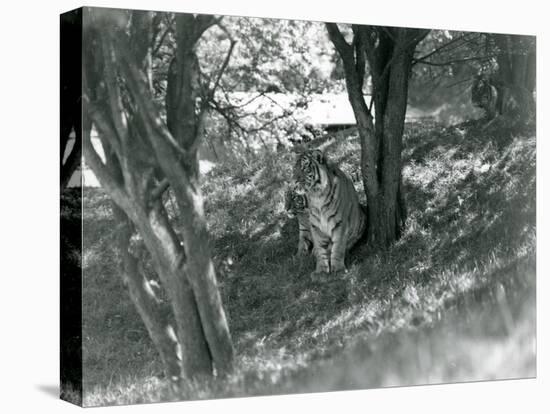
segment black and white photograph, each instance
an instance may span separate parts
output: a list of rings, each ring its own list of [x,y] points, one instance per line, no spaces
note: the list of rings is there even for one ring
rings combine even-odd
[[[381,388],[536,377],[536,168],[537,38],[532,35],[468,31],[336,22],[89,7],[83,7],[60,15],[61,399],[86,407]]]

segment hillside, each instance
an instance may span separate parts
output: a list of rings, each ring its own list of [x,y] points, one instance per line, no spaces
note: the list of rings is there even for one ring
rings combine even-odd
[[[85,405],[122,404],[170,399],[190,399],[329,390],[535,376],[535,176],[536,138],[530,130],[519,131],[496,123],[485,129],[473,122],[446,128],[431,124],[410,124],[406,125],[403,174],[409,214],[404,235],[388,252],[375,254],[363,245],[353,250],[346,274],[327,283],[312,283],[309,277],[314,265],[312,258],[294,258],[297,241],[297,228],[284,214],[283,190],[292,170],[293,154],[289,149],[245,162],[238,160],[214,167],[204,178],[205,208],[214,247],[219,283],[237,355],[236,372],[229,378],[199,388],[191,386],[180,395],[171,395],[160,374],[161,364],[117,273],[113,245],[113,225],[107,197],[98,189],[84,189],[83,231],[84,397]],[[359,146],[354,128],[315,142],[354,179],[360,192],[358,170]]]

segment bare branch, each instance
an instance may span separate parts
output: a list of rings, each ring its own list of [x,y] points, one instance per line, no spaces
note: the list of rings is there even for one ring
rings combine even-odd
[[[151,194],[151,200],[155,200],[162,196],[164,192],[168,189],[170,185],[169,181],[165,176],[160,182],[152,191]]]
[[[265,96],[265,92],[261,92],[256,95],[248,100],[240,104],[236,105],[231,104],[227,106],[226,105],[223,109],[229,110],[240,109],[252,103],[256,100],[264,96]],[[224,89],[224,94],[227,101],[230,102],[230,98],[225,90]]]
[[[448,85],[444,85],[445,88],[451,88],[458,85],[468,82],[470,82],[472,81],[474,77],[467,77],[463,79],[449,84]]]
[[[248,133],[252,133],[261,131],[272,125],[278,121],[278,120],[283,119],[288,117],[288,114],[282,114],[275,117],[274,117],[263,123],[259,126],[254,128],[241,128]]]
[[[211,99],[214,97],[215,92],[219,85],[221,78],[227,67],[229,62],[236,43],[237,42],[232,39],[230,39],[230,46],[226,56],[219,71],[218,72],[216,79],[212,88],[210,89],[208,98]]]
[[[420,61],[425,60],[434,55],[444,50],[453,50],[454,48],[449,49],[452,45],[458,42],[464,42],[467,37],[471,35],[471,33],[466,33],[462,35],[451,40],[436,48],[422,57],[416,59]],[[458,43],[460,44],[454,46],[457,47],[461,45],[462,44]]]
[[[114,40],[119,43],[118,48],[120,55],[120,68],[123,70],[130,94],[131,94],[136,102],[137,111],[143,119],[142,124],[146,131],[144,135],[151,138],[158,134],[164,139],[181,155],[186,158],[189,156],[189,152],[182,148],[174,139],[162,121],[158,110],[151,95],[151,91],[146,87],[147,82],[143,74],[139,72],[122,38],[119,37]]]
[[[228,37],[231,41],[235,41],[235,40],[231,33],[223,23],[221,23],[221,17],[216,21],[215,25],[217,25]]]
[[[283,110],[283,114],[277,118],[280,119],[287,117],[294,119],[296,123],[300,122],[294,117],[293,112],[282,106],[275,100],[269,96],[265,95],[266,98],[270,101],[276,106]]]
[[[235,130],[235,127],[243,132],[247,132],[246,128],[241,125],[238,121],[235,116],[231,116],[228,112],[230,112],[232,108],[225,108],[220,106],[218,102],[214,100],[209,103],[212,109],[219,113],[226,121],[230,129]]]
[[[199,39],[205,31],[222,20],[223,16],[217,18],[212,15],[206,15],[200,14],[195,16],[194,35],[195,41]]]
[[[156,46],[153,48],[152,52],[152,56],[156,56],[161,48],[166,37],[173,29],[173,27],[169,26],[168,26],[164,32],[161,35]]]
[[[461,63],[471,61],[481,61],[490,60],[498,55],[488,55],[486,56],[476,56],[458,59],[441,62],[433,62],[417,59],[413,59],[413,64],[419,63],[424,64],[431,66],[435,66],[439,67],[442,66],[446,66],[457,63]]]

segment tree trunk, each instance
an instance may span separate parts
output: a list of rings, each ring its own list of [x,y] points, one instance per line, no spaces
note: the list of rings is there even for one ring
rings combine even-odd
[[[118,247],[120,251],[120,259],[119,268],[124,281],[128,288],[130,297],[146,327],[150,337],[160,354],[164,367],[165,375],[172,380],[179,379],[181,371],[180,363],[178,359],[178,343],[175,337],[171,337],[169,333],[171,328],[162,310],[159,299],[155,295],[151,288],[147,289],[149,282],[145,275],[141,273],[139,266],[140,258],[135,256],[130,250],[130,240],[134,231],[134,226],[122,209],[112,202],[112,209],[115,219],[118,223]]]
[[[233,348],[228,326],[217,285],[214,267],[211,257],[210,244],[206,226],[206,222],[203,212],[203,204],[198,181],[194,186],[194,191],[190,188],[185,189],[181,184],[171,181],[182,218],[183,242],[187,260],[184,268],[194,292],[206,339],[208,343],[208,348],[210,352],[218,373],[224,375],[231,371],[233,359]]]
[[[226,374],[232,369],[233,353],[231,338],[222,305],[211,255],[210,243],[203,208],[203,201],[200,187],[198,165],[198,146],[201,136],[201,115],[195,113],[197,91],[198,65],[194,51],[195,43],[193,32],[190,28],[190,15],[179,15],[176,21],[178,48],[170,70],[171,75],[168,79],[168,91],[166,102],[168,128],[171,134],[186,152],[185,156],[177,158],[172,148],[166,145],[166,141],[156,140],[153,145],[162,170],[170,184],[180,211],[180,220],[186,257],[185,270],[193,289],[197,303],[209,349],[219,374]]]
[[[95,41],[87,53],[84,95],[87,103],[84,113],[88,116],[83,146],[85,156],[104,189],[136,228],[151,258],[154,267],[169,297],[182,359],[178,377],[193,380],[226,373],[232,368],[233,348],[215,277],[208,238],[199,183],[197,150],[199,145],[201,117],[195,113],[194,47],[201,34],[214,21],[213,17],[182,15],[176,19],[177,58],[173,63],[168,81],[167,112],[167,127],[153,99],[151,88],[150,66],[136,60],[136,56],[145,61],[149,52],[147,30],[129,30],[138,37],[131,42],[124,30],[128,15],[112,13],[101,24],[89,25],[89,34]],[[132,256],[126,255],[130,292],[171,376],[175,372],[173,354],[162,331],[164,324],[158,317],[140,285],[141,276],[136,273]],[[162,194],[168,187],[172,188],[179,210],[177,218],[182,237],[177,235],[162,203]],[[92,120],[98,130],[107,162],[102,161],[91,145],[90,132]],[[151,17],[147,13],[132,17],[132,23],[146,28]],[[122,237],[121,245],[127,252],[127,231]]]
[[[535,105],[533,93],[535,89],[536,61],[536,46],[534,37],[498,34],[492,35],[498,50],[497,58],[498,68],[495,81],[495,85],[498,91],[498,96],[497,109],[501,114],[508,115],[518,115],[520,120],[524,121],[535,113]]]
[[[405,218],[406,211],[401,180],[401,162],[402,140],[407,103],[409,76],[414,49],[409,50],[393,55],[388,78],[388,100],[382,119],[377,118],[375,122],[384,124],[384,136],[382,141],[381,156],[379,162],[380,178],[382,182],[381,207],[380,216],[379,228],[377,229],[379,240],[383,246],[387,247],[400,237]]]
[[[354,38],[352,47],[347,43],[335,24],[326,23],[329,35],[343,61],[348,95],[357,123],[361,146],[361,166],[364,188],[367,198],[368,231],[370,244],[377,248],[387,248],[400,237],[406,218],[406,208],[401,175],[401,162],[402,138],[407,104],[408,84],[413,55],[416,45],[429,32],[412,29],[384,28],[369,26],[353,26]],[[375,122],[365,102],[362,90],[365,58],[360,53],[365,54],[369,64],[373,82],[373,96],[375,108]]]
[[[163,205],[158,201],[149,213],[149,223],[160,244],[160,250],[157,254],[162,254],[162,258],[158,259],[160,271],[168,275],[165,285],[170,298],[177,329],[178,338],[182,347],[182,367],[184,376],[189,379],[202,379],[212,375],[212,358],[207,339],[204,333],[204,323],[199,311],[198,301],[188,280],[189,275],[184,265],[186,259],[186,255],[177,237],[170,224]]]
[[[127,183],[135,184],[127,189],[119,188],[117,182],[108,172],[119,168],[118,163],[111,159],[106,151],[107,167],[102,163],[92,146],[89,138],[90,132],[84,129],[84,153],[87,161],[102,185],[116,204],[131,221],[140,234],[151,257],[153,266],[168,294],[176,323],[176,334],[181,348],[182,360],[178,364],[178,379],[185,378],[189,380],[201,379],[212,374],[211,358],[203,331],[195,297],[181,264],[185,254],[168,220],[163,206],[158,202],[154,203],[144,195],[136,192],[135,188],[148,188],[147,184],[140,184],[140,180],[147,180],[137,167],[118,174],[125,177]],[[155,345],[160,344],[158,351],[165,364],[165,371],[173,381],[174,366],[173,354],[169,353],[167,342],[158,332],[166,328],[164,323],[150,308],[146,309],[141,289],[135,286],[140,283],[130,264],[127,274],[132,284],[129,288],[132,300],[145,314],[144,322],[154,340]],[[121,252],[128,251],[123,236],[119,236]],[[148,325],[154,322],[156,327],[151,329]]]

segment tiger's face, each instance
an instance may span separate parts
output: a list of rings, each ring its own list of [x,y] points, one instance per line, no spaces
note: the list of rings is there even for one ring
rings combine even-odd
[[[307,199],[305,194],[298,194],[294,188],[290,187],[285,194],[285,209],[289,218],[293,218],[298,214],[305,212],[308,207]]]
[[[473,104],[481,108],[486,108],[493,103],[494,98],[493,95],[495,94],[494,87],[488,78],[480,75],[476,77],[472,86],[471,93],[472,93],[471,98]]]
[[[298,157],[295,163],[293,171],[293,177],[296,187],[296,191],[302,194],[311,191],[315,192],[321,189],[326,185],[327,177],[327,173],[326,169],[327,161],[322,151],[317,149],[303,152]]]

